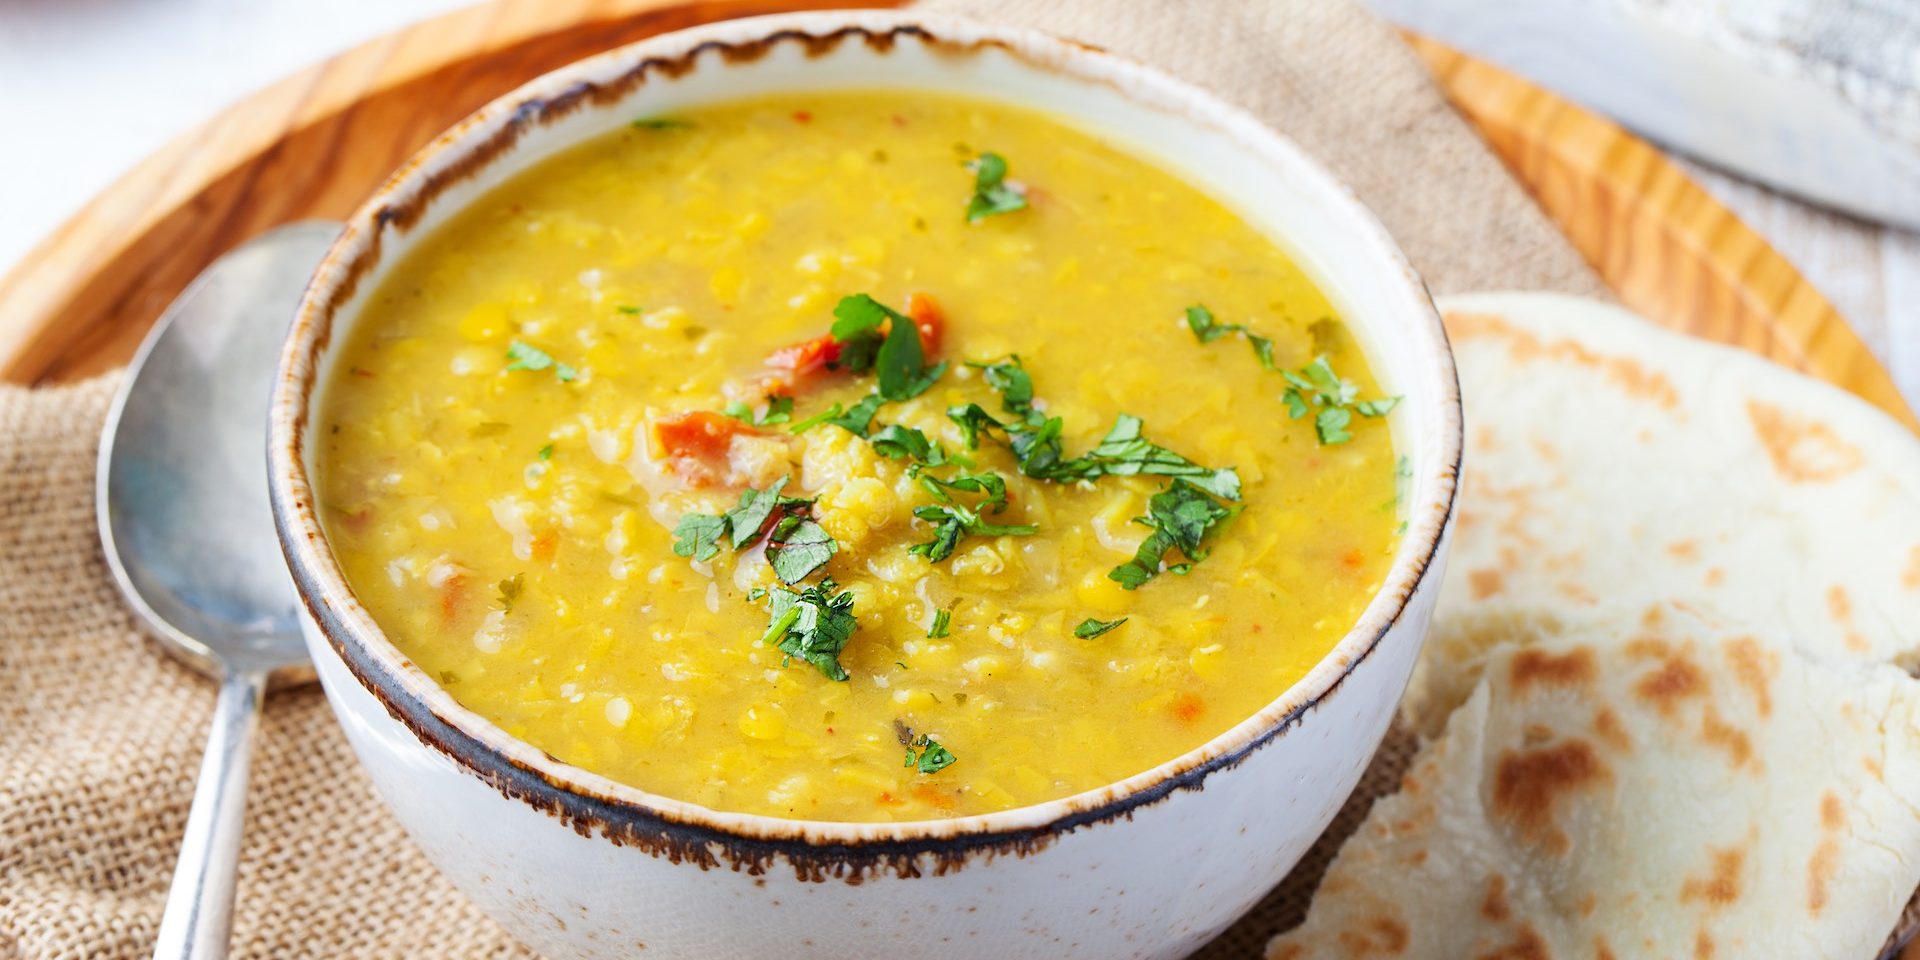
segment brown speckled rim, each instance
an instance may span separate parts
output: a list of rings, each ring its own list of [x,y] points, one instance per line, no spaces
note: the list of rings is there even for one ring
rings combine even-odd
[[[650,39],[581,61],[529,83],[470,116],[415,155],[357,211],[317,271],[298,311],[277,373],[267,456],[273,508],[282,547],[307,610],[351,674],[430,750],[442,754],[509,797],[556,817],[576,831],[673,859],[760,873],[784,858],[803,878],[857,881],[884,870],[903,877],[938,872],[1002,854],[1024,855],[1077,828],[1119,819],[1181,791],[1202,789],[1211,773],[1236,766],[1294,726],[1337,691],[1389,632],[1436,563],[1453,511],[1463,441],[1459,389],[1446,334],[1424,286],[1373,215],[1345,188],[1285,139],[1252,117],[1179,80],[1097,49],[1029,31],[989,27],[963,19],[881,11],[851,11],[762,17],[714,24]],[[1308,675],[1249,718],[1188,753],[1122,781],[1065,798],[1005,811],[943,820],[867,823],[796,820],[721,811],[653,794],[558,761],[461,705],[391,643],[356,597],[325,540],[304,451],[319,361],[332,336],[336,314],[380,262],[383,236],[411,228],[446,189],[509,154],[524,133],[582,108],[618,103],[646,84],[758,58],[786,44],[818,57],[852,41],[883,53],[902,43],[920,43],[947,57],[1003,52],[1033,68],[1112,88],[1138,102],[1218,130],[1323,194],[1361,231],[1369,253],[1394,269],[1379,281],[1401,287],[1406,311],[1391,335],[1413,339],[1433,395],[1419,415],[1431,418],[1420,469],[1411,479],[1407,528],[1389,574],[1354,627]]]

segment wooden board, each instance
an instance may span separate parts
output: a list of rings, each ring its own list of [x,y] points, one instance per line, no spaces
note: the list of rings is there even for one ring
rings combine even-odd
[[[0,380],[21,383],[69,382],[122,364],[164,306],[217,254],[272,226],[304,218],[341,218],[396,165],[440,130],[494,97],[556,66],[649,35],[724,18],[808,8],[894,5],[881,0],[496,0],[383,36],[259,91],[144,160],[33,249],[0,282]],[[1426,40],[1410,38],[1452,98],[1628,305],[1670,326],[1758,351],[1784,364],[1842,385],[1917,426],[1887,374],[1837,313],[1782,257],[1649,145],[1509,74]]]

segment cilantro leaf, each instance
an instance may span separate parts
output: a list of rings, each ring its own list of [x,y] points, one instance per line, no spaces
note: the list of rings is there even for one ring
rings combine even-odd
[[[1316,407],[1315,430],[1320,445],[1333,445],[1349,441],[1353,437],[1350,429],[1353,412],[1370,418],[1386,416],[1402,399],[1397,396],[1359,402],[1357,384],[1337,376],[1324,354],[1298,371],[1281,371],[1290,386],[1281,397],[1291,418],[1299,419]]]
[[[523,592],[524,575],[519,572],[510,577],[499,581],[496,586],[502,611],[511,614],[514,605]]]
[[[554,444],[548,443],[539,449],[537,453],[537,458],[541,461],[550,461],[554,452]]]
[[[985,152],[967,165],[975,174],[974,192],[967,206],[966,215],[969,223],[978,223],[991,216],[1008,213],[1026,208],[1028,204],[1024,193],[1005,183],[1008,167],[1004,158],[995,153]]]
[[[893,318],[886,338],[880,347],[876,359],[878,392],[887,399],[897,401],[906,400],[916,395],[914,388],[923,375],[923,350],[917,326],[905,316],[889,310]]]
[[[1316,415],[1315,424],[1316,433],[1320,444],[1331,445],[1343,443],[1351,439],[1352,435],[1347,429],[1351,420],[1350,410],[1344,407],[1325,407]]]
[[[893,423],[872,434],[867,440],[876,452],[891,459],[909,459],[929,465],[938,465],[945,462],[944,451],[920,430]]]
[[[1007,411],[1023,417],[1031,412],[1034,395],[1031,377],[1024,369],[1018,356],[1013,354],[1005,361],[993,363],[971,362],[967,364],[982,371],[984,381],[1001,395],[1003,406]]]
[[[676,540],[671,549],[677,555],[704,562],[711,559],[718,554],[718,542],[726,533],[729,524],[725,517],[693,513],[688,513],[681,518],[673,532]]]
[[[1223,324],[1218,322],[1210,310],[1204,305],[1196,304],[1186,308],[1185,317],[1187,325],[1201,343],[1205,344],[1232,333],[1245,331],[1245,326],[1238,324]]]
[[[1006,431],[1005,425],[995,418],[976,403],[969,403],[962,406],[951,407],[947,411],[947,417],[961,427],[964,445],[970,450],[977,448],[980,436],[994,430]]]
[[[948,637],[950,632],[952,613],[948,608],[936,611],[933,620],[926,633],[927,639],[938,639]]]
[[[789,478],[781,477],[764,491],[752,488],[742,491],[738,504],[723,515],[731,530],[731,544],[737,551],[754,541],[776,509],[790,507],[801,507],[811,504],[811,500],[779,496]]]
[[[549,354],[544,351],[518,340],[510,342],[507,352],[509,362],[505,369],[509,371],[527,370],[534,371],[553,369],[558,380],[568,382],[577,378],[577,370],[567,364],[559,363]]]
[[[766,409],[757,414],[744,402],[736,401],[729,403],[722,411],[725,415],[753,426],[765,426],[790,421],[794,402],[791,396],[769,396]]]
[[[868,437],[871,421],[886,400],[878,394],[869,394],[843,414],[829,417],[827,422],[843,428],[854,434],[863,438]]]
[[[1273,357],[1273,343],[1271,339],[1255,335],[1249,332],[1245,335],[1248,342],[1261,366],[1268,371],[1277,371],[1278,367]]]
[[[917,506],[913,511],[914,516],[934,525],[933,540],[910,546],[908,552],[926,557],[930,562],[938,562],[950,556],[964,535],[1000,536],[1005,535],[1025,536],[1037,533],[1037,526],[994,524],[984,519],[984,515],[1001,513],[1007,506],[1005,479],[994,473],[957,474],[949,479],[924,474],[919,481],[939,503]],[[982,498],[970,506],[953,497],[954,492],[980,494]]]
[[[896,314],[866,293],[844,297],[837,303],[833,312],[835,320],[830,329],[833,339],[842,346],[834,366],[858,374],[872,368],[877,354],[883,342],[881,328]]]
[[[1107,576],[1129,590],[1136,589],[1159,574],[1168,552],[1177,548],[1188,562],[1169,566],[1173,572],[1184,573],[1191,563],[1204,559],[1208,552],[1202,543],[1213,528],[1239,512],[1239,507],[1223,507],[1199,487],[1183,478],[1175,478],[1166,489],[1150,498],[1147,516],[1135,520],[1155,529],[1137,550],[1134,558],[1114,568]]]
[[[770,625],[761,638],[761,643],[773,645],[782,652],[810,663],[831,680],[844,681],[849,677],[837,658],[857,628],[857,619],[853,612],[855,597],[849,592],[834,593],[837,585],[829,578],[798,592],[776,587],[769,595]]]
[[[1092,617],[1088,617],[1075,627],[1074,636],[1084,639],[1091,639],[1099,637],[1125,623],[1130,618],[1124,617],[1110,621],[1101,621]]]
[[[903,766],[907,768],[917,768],[921,774],[932,774],[954,763],[957,758],[945,747],[924,734],[909,740],[905,747],[905,761]]]
[[[776,574],[785,583],[796,584],[827,562],[838,550],[838,544],[816,521],[789,516],[783,519],[775,528],[769,539],[767,557]]]
[[[878,394],[886,400],[903,401],[925,392],[947,369],[945,364],[926,367],[918,325],[907,316],[886,306],[867,294],[861,293],[842,298],[835,307],[832,335],[842,346],[838,365],[857,373],[873,367],[877,375]],[[881,329],[883,325],[887,328],[883,339]]]

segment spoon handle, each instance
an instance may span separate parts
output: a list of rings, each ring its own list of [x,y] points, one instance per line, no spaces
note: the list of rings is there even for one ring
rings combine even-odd
[[[223,678],[189,816],[153,955],[156,960],[217,960],[227,954],[251,746],[266,685],[264,672],[231,670]]]

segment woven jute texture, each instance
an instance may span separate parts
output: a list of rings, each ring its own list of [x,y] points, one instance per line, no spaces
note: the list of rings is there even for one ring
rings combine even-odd
[[[214,686],[157,651],[122,605],[101,559],[91,508],[96,438],[115,381],[112,376],[75,387],[32,392],[0,387],[0,958],[145,957],[158,922],[212,706]],[[1352,186],[1380,216],[1436,291],[1534,287],[1603,295],[1595,278],[1449,108],[1418,63],[1388,29],[1345,0],[1227,0],[1158,4],[1085,0],[959,0],[930,7],[1051,30],[1134,56],[1223,94],[1289,134]],[[507,957],[527,953],[463,899],[422,859],[374,796],[316,689],[277,693],[269,699],[253,765],[233,946],[237,957]],[[1371,798],[1394,785],[1411,743],[1396,734],[1378,757],[1357,798],[1292,878],[1202,956],[1256,957],[1267,935],[1299,918],[1312,882]]]

